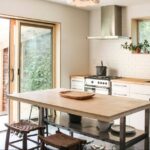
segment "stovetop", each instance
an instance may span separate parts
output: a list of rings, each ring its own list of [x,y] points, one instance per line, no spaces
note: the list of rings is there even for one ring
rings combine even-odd
[[[114,76],[100,76],[94,75],[92,76],[85,77],[88,78],[93,79],[106,80],[117,79],[122,77]]]

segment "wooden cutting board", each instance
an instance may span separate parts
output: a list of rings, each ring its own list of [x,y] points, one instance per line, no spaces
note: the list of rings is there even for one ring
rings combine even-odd
[[[73,91],[61,91],[60,94],[62,97],[73,99],[80,100],[86,100],[91,98],[96,94],[92,93],[85,92]]]

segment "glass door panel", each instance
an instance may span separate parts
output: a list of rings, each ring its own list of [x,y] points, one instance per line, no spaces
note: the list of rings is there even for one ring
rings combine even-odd
[[[20,84],[19,86],[20,92],[24,92],[31,91],[49,89],[53,87],[53,36],[53,29],[50,27],[41,26],[29,24],[25,24],[21,23],[20,28],[20,71]],[[30,105],[21,103],[21,119],[25,119],[29,117],[29,115],[31,107]],[[36,117],[37,115],[37,110],[39,109],[35,108],[37,109],[33,109],[32,117]]]

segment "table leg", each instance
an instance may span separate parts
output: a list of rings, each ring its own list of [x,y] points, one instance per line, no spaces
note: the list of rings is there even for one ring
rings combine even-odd
[[[126,149],[125,138],[125,129],[126,121],[126,117],[121,117],[120,120],[120,150],[125,150]]]
[[[42,127],[43,123],[44,113],[44,108],[40,107],[39,110],[39,125],[41,125]]]
[[[145,112],[145,132],[146,134],[145,143],[144,147],[145,145],[144,149],[145,147],[145,150],[149,150],[149,116],[150,110],[148,109],[146,109]]]

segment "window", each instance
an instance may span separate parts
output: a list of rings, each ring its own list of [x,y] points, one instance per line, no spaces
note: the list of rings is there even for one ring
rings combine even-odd
[[[53,44],[54,38],[54,25],[50,24],[46,24],[27,22],[20,22],[20,49],[19,47],[20,53],[19,65],[20,71],[19,69],[20,74],[19,91],[21,92],[34,91],[39,90],[50,89],[54,87],[54,78],[55,74],[54,69],[55,56],[54,58],[55,53]],[[20,112],[21,110],[20,117],[22,119],[27,119],[29,116],[30,111],[31,108],[29,104],[21,103],[20,104]],[[33,107],[36,108],[33,112],[31,117],[33,118],[38,116],[38,107]]]
[[[37,90],[45,89],[49,89],[53,87],[53,61],[54,63],[53,56],[53,28],[48,26],[44,27],[44,26],[33,25],[29,24],[21,24],[21,46],[20,51],[21,49],[20,69],[21,73],[20,84],[20,90],[21,92]]]
[[[145,39],[146,40],[150,43],[150,20],[143,20],[141,21],[142,20],[138,21],[138,41],[139,43],[143,43]]]

